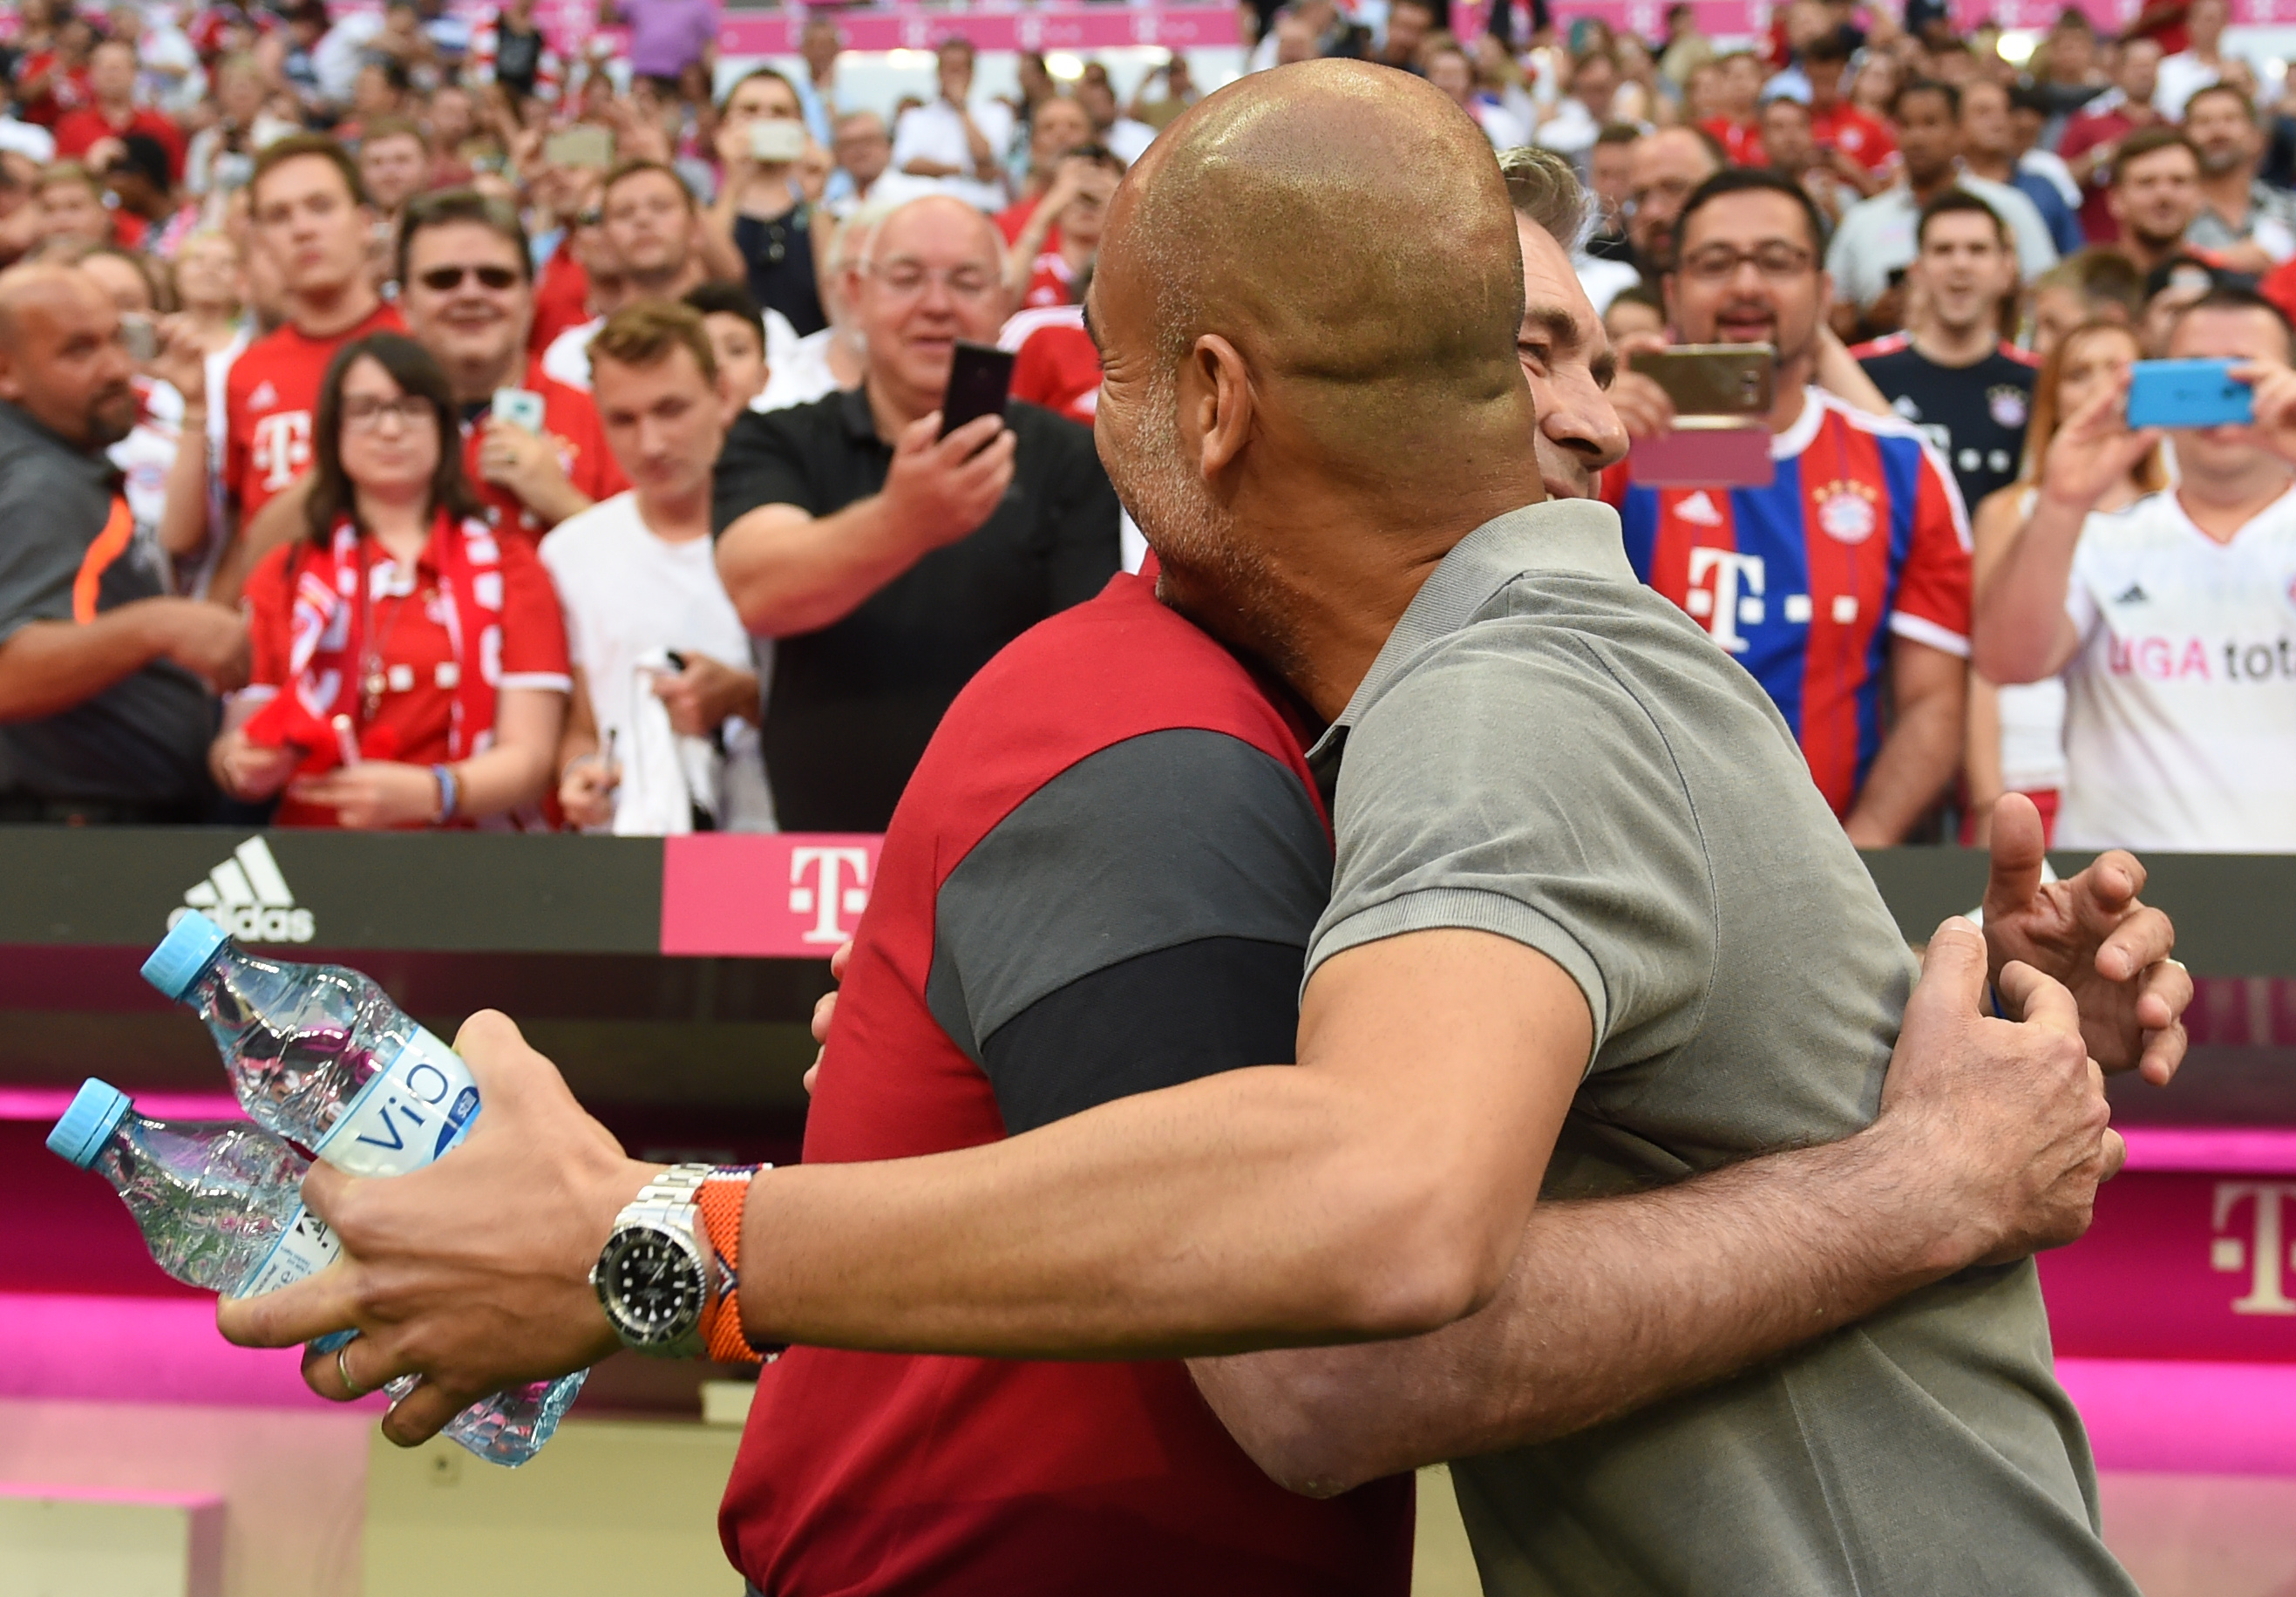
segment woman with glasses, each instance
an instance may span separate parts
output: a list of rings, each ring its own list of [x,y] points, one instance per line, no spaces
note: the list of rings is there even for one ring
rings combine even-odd
[[[373,829],[539,823],[571,683],[561,612],[548,577],[523,539],[495,537],[463,470],[457,420],[446,376],[419,344],[400,334],[378,333],[347,345],[334,358],[323,382],[314,431],[315,463],[306,536],[271,552],[248,583],[254,668],[209,756],[218,786],[242,801],[279,800],[276,824]]]

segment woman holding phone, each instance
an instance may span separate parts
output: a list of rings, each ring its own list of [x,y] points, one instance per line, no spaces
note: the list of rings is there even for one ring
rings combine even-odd
[[[314,478],[307,536],[271,552],[247,584],[254,667],[209,755],[220,787],[241,800],[280,799],[276,824],[365,829],[539,823],[571,683],[561,612],[548,576],[524,539],[496,537],[463,471],[458,419],[446,376],[422,346],[398,333],[378,333],[345,346],[324,378],[314,430]]]
[[[1970,798],[1960,839],[1967,846],[1988,845],[1994,802],[2005,791],[2022,791],[2036,800],[2046,834],[2053,834],[2064,771],[2062,743],[2065,690],[2060,678],[2001,688],[1972,670],[1965,729],[1964,772]],[[2070,331],[2046,360],[2035,386],[2019,479],[1987,496],[1974,510],[1974,589],[1980,592],[2013,545],[2033,504],[2048,447],[2063,419],[2076,412],[2102,389],[2117,381],[2142,356],[2136,332],[2120,322],[2090,321]],[[2164,451],[2156,445],[2095,505],[2096,512],[2115,512],[2171,483]]]

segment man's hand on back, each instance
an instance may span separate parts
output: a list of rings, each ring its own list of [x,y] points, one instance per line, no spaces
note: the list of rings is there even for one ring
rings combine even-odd
[[[1939,1262],[1948,1267],[2009,1261],[2075,1240],[2088,1227],[2097,1184],[2117,1172],[2126,1154],[2119,1134],[2111,1131],[2099,1068],[2086,1053],[2072,996],[2064,987],[2022,962],[2009,962],[1995,979],[2005,1002],[2024,1017],[2021,1023],[1992,1019],[1981,1013],[1988,972],[1986,941],[1966,919],[1945,921],[1927,947],[1923,979],[1910,999],[1882,1091],[1882,1110],[1870,1135],[1896,1139],[1908,1182],[1936,1184],[1917,1207],[1921,1214],[1947,1225]]]
[[[1015,436],[995,416],[978,417],[943,439],[938,437],[942,417],[938,411],[912,422],[901,431],[881,498],[894,524],[922,551],[946,546],[968,536],[989,518],[1013,481],[1017,445]]]
[[[1991,847],[1992,870],[1983,905],[1988,963],[1997,981],[2010,961],[2022,961],[2069,988],[2078,1005],[2087,1049],[2108,1073],[2137,1069],[2147,1081],[2165,1086],[2179,1067],[2187,1045],[2181,1017],[2194,994],[2191,976],[2171,957],[2175,930],[2165,913],[2137,901],[2146,877],[2142,864],[2124,850],[2107,851],[2070,880],[2043,882],[2044,834],[2038,811],[2025,796],[2009,793],[1996,805]],[[2004,986],[2004,1006],[2013,1002]]]

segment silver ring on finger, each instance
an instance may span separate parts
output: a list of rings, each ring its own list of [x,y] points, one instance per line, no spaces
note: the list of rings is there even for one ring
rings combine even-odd
[[[350,1343],[347,1343],[339,1348],[336,1355],[338,1371],[348,1396],[354,1398],[365,1396],[370,1388],[362,1388],[354,1379],[348,1369],[347,1355]]]

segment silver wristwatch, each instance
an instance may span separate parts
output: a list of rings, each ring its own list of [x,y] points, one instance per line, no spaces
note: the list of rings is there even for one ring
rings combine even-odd
[[[619,1216],[589,1278],[610,1322],[625,1346],[650,1356],[682,1359],[700,1356],[705,1351],[701,1328],[715,1263],[695,1198],[714,1167],[702,1163],[670,1167],[641,1190]]]

